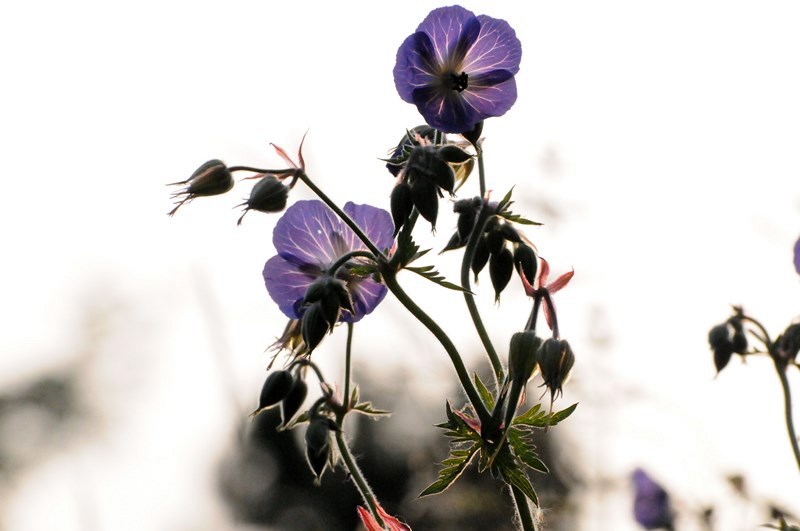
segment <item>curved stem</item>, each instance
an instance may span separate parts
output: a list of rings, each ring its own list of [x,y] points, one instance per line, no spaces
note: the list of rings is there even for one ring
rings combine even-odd
[[[490,421],[490,413],[481,399],[470,378],[463,361],[457,349],[447,335],[430,316],[429,316],[406,294],[397,281],[395,272],[390,270],[384,272],[383,278],[386,285],[403,305],[437,338],[448,354],[455,369],[460,382],[466,394],[482,424]]]
[[[470,266],[474,258],[478,242],[490,218],[489,209],[485,202],[471,231],[464,253],[461,270],[461,285],[466,290],[463,294],[471,318],[492,365],[494,372],[496,385],[502,381],[504,376],[503,367],[498,355],[489,337],[479,312],[471,289],[470,278]]]
[[[800,449],[796,432],[794,426],[792,410],[792,404],[790,390],[786,373],[785,367],[781,367],[776,360],[775,365],[780,380],[784,398],[785,418],[787,429],[795,459],[799,469],[800,467]]]
[[[362,473],[351,453],[344,437],[343,431],[340,429],[336,431],[336,439],[338,448],[347,469],[350,474],[350,478],[352,479],[373,516],[379,525],[383,527],[384,523],[377,509],[377,503],[374,495],[364,478]]]
[[[287,175],[295,172],[295,169],[264,169],[246,166],[235,166],[227,168],[229,172],[243,171],[252,172],[259,174],[269,174],[281,176]],[[251,179],[249,177],[245,179]]]
[[[383,253],[364,233],[358,225],[353,220],[353,219],[342,210],[318,187],[314,184],[305,172],[301,172],[298,176],[322,201],[326,203],[330,209],[351,228],[356,235],[376,257],[385,260],[386,256]]]
[[[352,322],[347,322],[347,329],[346,351],[345,364],[345,377],[344,384],[343,407],[343,412],[342,417],[339,421],[340,426],[343,424],[344,417],[351,408],[350,397],[351,367],[351,357],[353,333],[354,327]]]
[[[371,252],[363,250],[355,250],[347,253],[338,258],[328,269],[331,274],[335,274],[335,272],[353,258],[358,257],[364,257],[372,260],[377,262],[376,258]]]
[[[552,301],[550,293],[547,288],[540,288],[539,291],[549,311],[551,319],[551,323],[552,337],[555,339],[559,339],[559,332],[557,316],[554,305]]]
[[[524,493],[515,486],[512,485],[511,487],[515,505],[519,515],[521,526],[524,531],[536,531],[536,528],[527,498]]]

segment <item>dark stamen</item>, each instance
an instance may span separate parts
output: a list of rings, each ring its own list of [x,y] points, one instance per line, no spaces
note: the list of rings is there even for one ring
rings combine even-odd
[[[462,72],[460,75],[450,74],[451,88],[456,91],[461,92],[468,87],[468,76],[466,72]]]

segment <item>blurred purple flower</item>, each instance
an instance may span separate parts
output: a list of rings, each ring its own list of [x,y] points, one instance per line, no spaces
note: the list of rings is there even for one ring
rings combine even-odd
[[[367,248],[351,229],[320,200],[306,200],[297,202],[289,208],[277,223],[273,233],[273,242],[278,254],[267,261],[262,273],[268,292],[284,314],[293,319],[300,318],[305,310],[302,305],[308,286],[315,280],[321,277],[336,260],[348,252]],[[370,277],[347,272],[347,267],[341,267],[337,276],[344,280],[353,304],[354,314],[344,309],[339,320],[346,322],[357,322],[365,315],[371,313],[386,295],[387,288]],[[389,249],[393,243],[393,226],[390,214],[384,210],[368,205],[357,205],[348,201],[343,209],[380,249]]]
[[[415,104],[429,125],[446,133],[466,133],[472,131],[485,118],[504,115],[516,101],[517,94],[514,76],[518,71],[521,58],[521,44],[514,31],[506,21],[482,15],[477,16],[459,5],[434,9],[398,49],[394,71],[395,86],[403,101]]]
[[[646,530],[662,529],[673,529],[673,516],[668,494],[665,490],[641,469],[637,468],[632,475],[635,489],[634,508],[634,519]]]
[[[794,265],[797,273],[800,274],[800,239],[799,237],[796,243],[795,242],[794,251]]]

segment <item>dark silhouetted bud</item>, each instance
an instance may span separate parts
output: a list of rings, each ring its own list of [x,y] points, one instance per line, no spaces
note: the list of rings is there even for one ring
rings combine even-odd
[[[266,379],[261,391],[258,408],[253,413],[257,413],[266,408],[272,407],[284,399],[289,393],[294,383],[295,377],[288,371],[284,370],[280,370],[271,373]]]
[[[438,154],[445,162],[460,164],[468,161],[471,157],[471,155],[462,149],[452,144],[448,144],[438,148]]]
[[[477,215],[476,211],[471,209],[465,211],[459,215],[457,222],[457,233],[461,241],[466,242],[474,227]]]
[[[538,358],[537,359],[538,351],[542,343],[542,339],[538,337],[534,331],[526,331],[513,334],[510,342],[508,360],[509,378],[517,383],[517,385],[522,385],[530,379],[536,369]]]
[[[424,180],[419,180],[411,185],[412,196],[413,202],[422,217],[432,224],[432,228],[435,228],[436,222],[438,215],[438,202],[439,198],[436,186],[432,181]]]
[[[550,391],[552,400],[562,392],[562,387],[568,376],[575,362],[575,358],[570,346],[566,340],[548,338],[541,346],[538,353],[538,361],[539,367],[544,384]]]
[[[536,275],[538,267],[538,259],[534,250],[529,246],[525,244],[519,244],[514,251],[514,264],[517,271],[525,275],[525,277],[529,284],[533,285]]]
[[[234,181],[231,173],[222,161],[215,159],[207,162],[202,165],[186,180],[168,184],[168,186],[177,185],[188,185],[184,189],[172,194],[173,199],[181,198],[173,209],[167,214],[173,216],[181,206],[197,197],[219,195],[230,191],[234,185]]]
[[[791,324],[778,338],[775,345],[778,353],[786,363],[795,361],[800,350],[800,324]]]
[[[489,231],[486,237],[487,239],[487,243],[490,254],[495,255],[499,254],[505,245],[505,238],[501,230],[499,230],[499,226]]]
[[[713,327],[710,331],[708,337],[709,343],[714,355],[714,361],[717,372],[721,372],[729,362],[734,352],[733,336],[730,323],[726,322]]]
[[[280,402],[280,409],[282,421],[282,425],[285,426],[290,422],[300,409],[304,402],[307,395],[307,386],[303,379],[298,375],[286,397]]]
[[[319,301],[309,305],[306,309],[302,317],[302,333],[303,339],[309,351],[313,351],[329,331],[330,327],[325,317]]]
[[[499,300],[500,295],[510,281],[513,271],[513,257],[511,251],[504,247],[498,254],[493,254],[489,261],[489,270],[491,281],[495,291],[495,299]]]
[[[521,237],[515,228],[511,224],[507,223],[503,223],[498,227],[503,236],[505,240],[516,244],[522,243]]]
[[[416,143],[412,141],[415,135],[419,136],[430,141],[434,140],[435,129],[427,125],[423,125],[412,128],[410,132],[411,136],[405,134],[393,151],[391,157],[387,162],[387,168],[392,175],[396,177],[398,176]]]
[[[394,235],[396,235],[408,219],[411,214],[414,205],[411,188],[406,182],[400,182],[393,188],[390,198],[390,204],[391,212],[395,228]]]
[[[249,199],[243,203],[236,206],[246,206],[243,212],[236,224],[240,224],[245,214],[250,210],[254,210],[266,213],[272,213],[279,212],[285,209],[289,192],[289,188],[273,175],[266,175],[255,184],[251,191]]]
[[[475,128],[468,132],[462,133],[462,136],[474,145],[477,145],[479,140],[482,133],[483,125],[483,121],[477,123]]]
[[[329,419],[322,417],[316,417],[311,419],[305,434],[306,452],[307,461],[312,471],[316,477],[315,483],[319,483],[330,459],[330,426]]]
[[[490,254],[489,251],[485,236],[481,236],[477,243],[473,260],[471,264],[471,268],[475,276],[475,281],[477,282],[479,274],[488,262]]]
[[[440,254],[450,250],[456,249],[464,246],[466,244],[461,239],[457,231],[451,237],[446,245],[442,250]]]

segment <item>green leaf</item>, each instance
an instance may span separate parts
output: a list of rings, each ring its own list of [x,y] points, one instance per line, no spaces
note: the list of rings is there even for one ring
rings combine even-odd
[[[506,483],[515,487],[521,491],[538,507],[538,498],[532,485],[528,477],[506,445],[494,460],[494,465],[499,470],[502,477]]]
[[[462,473],[473,457],[480,445],[477,441],[467,449],[452,449],[449,457],[442,462],[442,468],[439,472],[438,479],[424,490],[419,496],[420,497],[436,494],[442,492],[455,482]]]
[[[514,187],[512,187],[498,204],[497,209],[498,214],[502,214],[508,206],[509,206],[513,203],[511,200],[512,194]]]
[[[512,421],[512,425],[517,426],[527,426],[541,428],[555,425],[562,421],[572,414],[578,404],[576,403],[567,408],[555,413],[549,415],[541,410],[541,405],[537,404],[525,413],[517,417]]]
[[[549,471],[548,467],[541,461],[535,451],[535,448],[529,439],[528,434],[517,428],[512,427],[507,434],[507,439],[513,450],[515,455],[527,466],[539,472],[547,474]]]
[[[412,267],[406,267],[406,269],[412,271],[429,280],[445,288],[461,292],[472,293],[471,291],[465,289],[461,286],[455,284],[448,281],[431,265],[426,266]]]
[[[512,222],[524,225],[540,226],[544,224],[543,223],[530,220],[520,215],[507,211],[502,213],[498,214],[505,219]]]
[[[352,411],[358,412],[370,416],[389,416],[393,413],[387,410],[383,410],[377,409],[373,407],[371,402],[362,402],[352,407]]]
[[[473,378],[475,384],[478,392],[482,400],[486,406],[489,411],[493,410],[495,404],[495,400],[492,394],[485,385],[480,378],[477,373],[474,373]]]
[[[472,442],[481,442],[480,435],[473,430],[457,415],[453,411],[448,399],[446,402],[446,413],[448,418],[448,422],[436,425],[436,427],[447,430],[444,435],[451,438],[453,443]]]

